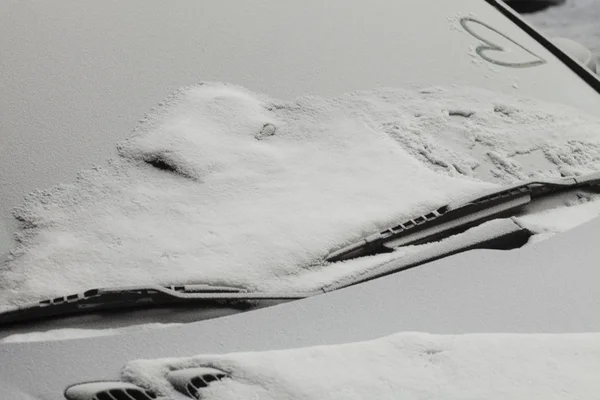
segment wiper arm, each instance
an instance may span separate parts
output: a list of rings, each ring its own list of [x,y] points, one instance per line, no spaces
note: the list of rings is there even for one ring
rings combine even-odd
[[[288,301],[301,299],[362,282],[422,264],[467,249],[480,247],[481,243],[494,248],[502,248],[502,240],[508,237],[521,241],[526,239],[525,231],[516,224],[505,222],[499,230],[495,228],[482,237],[469,239],[467,244],[461,242],[460,237],[452,248],[435,251],[403,262],[392,262],[363,276],[358,276],[327,286],[315,291],[299,292],[250,292],[242,288],[196,284],[168,286],[151,285],[147,286],[93,289],[86,292],[42,301],[0,313],[0,326],[27,321],[107,310],[189,305],[199,306],[229,306],[256,301]],[[356,243],[329,254],[326,260],[331,262],[345,260],[361,256],[393,251],[397,247],[436,240],[515,211],[535,199],[554,193],[581,187],[600,186],[600,172],[589,175],[559,179],[532,181],[500,189],[441,207],[425,215],[420,216],[368,237]]]
[[[334,262],[346,260],[363,256],[394,251],[397,247],[423,243],[437,240],[489,220],[513,213],[518,209],[530,203],[535,199],[547,195],[580,187],[590,187],[600,185],[600,172],[576,177],[530,181],[492,191],[464,200],[452,203],[367,237],[357,242],[329,254],[325,260],[329,262]]]
[[[133,287],[102,288],[89,290],[81,293],[45,300],[28,305],[22,306],[0,313],[0,326],[4,325],[47,318],[118,309],[144,308],[189,305],[205,306],[232,305],[253,301],[269,300],[278,301],[286,301],[304,298],[318,293],[305,292],[301,293],[281,293],[249,292],[244,289],[224,286],[215,286],[200,284],[164,286],[153,285]]]

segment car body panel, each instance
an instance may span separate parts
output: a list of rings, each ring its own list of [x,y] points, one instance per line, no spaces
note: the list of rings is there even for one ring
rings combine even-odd
[[[599,93],[561,63],[553,54],[484,0],[435,1],[436,13],[424,19],[413,17],[427,8],[422,0],[413,2],[421,8],[408,10],[404,2],[377,0],[366,8],[363,3],[338,0],[326,4],[317,0],[285,4],[275,0],[206,2],[110,1],[106,2],[65,0],[57,2],[7,1],[7,12],[0,15],[0,35],[2,90],[0,97],[2,144],[0,151],[0,231],[0,254],[10,249],[9,234],[16,228],[9,212],[29,191],[71,180],[77,171],[115,156],[115,143],[128,135],[138,119],[174,89],[202,81],[228,81],[287,100],[307,94],[332,96],[352,90],[417,83],[431,85],[464,84],[563,103],[600,116]],[[275,349],[366,340],[401,331],[426,331],[436,333],[492,332],[583,332],[600,330],[597,314],[600,304],[597,234],[600,223],[597,219],[551,239],[511,252],[476,250],[439,260],[421,267],[331,293],[255,311],[173,327],[128,334],[83,339],[0,344],[0,398],[61,400],[66,386],[86,381],[118,379],[123,363],[140,358],[187,356],[192,354]],[[482,42],[459,27],[461,17],[484,21],[547,62],[534,68],[506,68],[478,59],[475,50]],[[31,25],[32,18],[38,18],[43,22]]]
[[[445,334],[484,332],[521,333],[554,333],[599,331],[600,327],[597,311],[600,307],[600,295],[597,288],[600,277],[597,261],[600,257],[600,248],[595,246],[600,220],[596,219],[570,231],[536,244],[512,251],[477,250],[442,259],[417,268],[330,293],[246,313],[167,328],[120,335],[62,341],[7,343],[0,346],[0,381],[10,382],[17,388],[44,399],[61,399],[62,391],[69,385],[87,381],[119,379],[120,370],[128,360],[288,348],[368,340],[401,331],[420,331]]]

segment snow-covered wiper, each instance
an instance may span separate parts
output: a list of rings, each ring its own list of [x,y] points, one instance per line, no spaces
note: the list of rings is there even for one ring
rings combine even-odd
[[[164,286],[154,285],[130,287],[92,289],[81,293],[45,300],[19,307],[0,313],[0,326],[15,323],[101,311],[188,305],[202,306],[237,305],[255,301],[287,301],[307,297],[312,293],[272,293],[250,292],[239,288],[223,286],[214,286],[202,284]]]
[[[588,175],[573,177],[543,180],[534,180],[499,189],[467,199],[452,203],[369,236],[357,242],[333,252],[326,257],[326,261],[333,262],[346,260],[363,256],[394,251],[397,247],[419,244],[438,240],[463,231],[469,228],[495,218],[512,215],[517,211],[537,199],[555,193],[583,187],[600,186],[600,173],[596,172]]]
[[[448,238],[442,245],[387,262],[363,274],[354,275],[322,287],[318,290],[303,292],[254,292],[241,288],[200,284],[189,284],[170,286],[151,285],[147,286],[94,289],[85,292],[42,301],[0,313],[0,326],[54,317],[59,317],[100,311],[173,306],[214,307],[238,306],[251,308],[261,302],[282,302],[300,299],[336,290],[407,269],[458,253],[474,249],[505,249],[519,247],[525,243],[532,233],[520,225],[513,216],[537,200],[546,196],[575,189],[584,188],[588,190],[600,188],[600,172],[584,176],[531,181],[493,191],[447,205],[370,236],[356,243],[329,254],[325,260],[329,262],[342,261],[358,257],[393,251],[399,247],[437,241]]]

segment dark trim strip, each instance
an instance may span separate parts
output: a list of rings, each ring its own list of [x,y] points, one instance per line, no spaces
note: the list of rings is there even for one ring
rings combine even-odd
[[[588,69],[582,66],[571,58],[541,34],[534,29],[512,11],[509,6],[503,3],[499,0],[484,0],[489,4],[495,8],[519,27],[542,45],[575,73],[595,90],[600,94],[600,79]]]

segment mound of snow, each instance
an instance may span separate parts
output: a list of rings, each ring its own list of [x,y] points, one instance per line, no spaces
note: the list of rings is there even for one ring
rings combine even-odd
[[[214,83],[184,89],[168,99],[143,121],[130,139],[118,145],[121,156],[104,166],[81,172],[76,182],[32,193],[14,213],[23,225],[11,258],[0,270],[0,305],[8,306],[96,287],[194,282],[245,286],[250,289],[277,290],[320,287],[330,279],[372,267],[374,260],[364,259],[333,266],[322,263],[324,255],[359,238],[482,189],[529,178],[578,174],[600,169],[600,122],[568,108],[461,87],[418,89],[383,89],[351,93],[331,99],[307,97],[291,102],[278,101],[236,86]]]
[[[165,377],[168,372],[186,368],[205,367],[218,368],[231,376],[206,387],[199,390],[201,399],[319,400],[403,399],[445,399],[449,400],[480,399],[492,400],[571,399],[597,399],[600,388],[597,372],[600,368],[600,334],[514,335],[489,334],[446,336],[412,333],[401,333],[373,341],[289,350],[221,355],[208,355],[174,359],[142,360],[130,362],[123,371],[124,378],[159,394],[160,398],[180,398]]]

